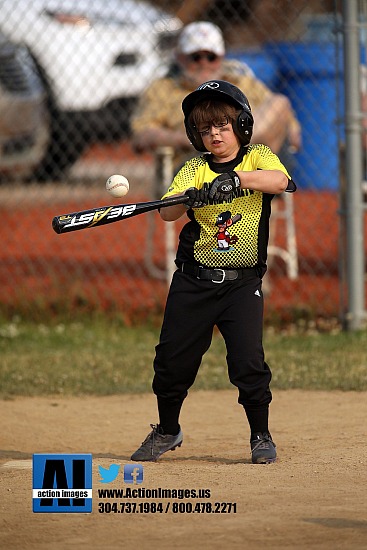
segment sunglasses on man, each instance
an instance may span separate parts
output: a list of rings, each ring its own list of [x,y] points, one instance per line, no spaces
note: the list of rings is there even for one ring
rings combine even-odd
[[[189,55],[190,60],[196,63],[197,63],[203,59],[205,59],[210,62],[215,62],[218,58],[218,57],[215,53],[209,52],[196,52],[194,53]]]

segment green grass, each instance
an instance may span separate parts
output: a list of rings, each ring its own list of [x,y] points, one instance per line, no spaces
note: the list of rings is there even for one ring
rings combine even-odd
[[[22,321],[0,322],[0,397],[7,398],[17,395],[78,395],[83,394],[106,395],[110,394],[151,391],[152,363],[159,332],[158,327],[126,327],[120,322],[102,317],[98,319],[86,319],[80,322],[54,323],[49,326]],[[326,333],[310,332],[277,333],[267,329],[264,338],[266,360],[270,364],[273,374],[272,388],[293,388],[316,389],[367,390],[367,332],[363,331],[351,333],[336,331]],[[220,336],[215,332],[211,348],[205,356],[194,389],[220,389],[232,387],[228,381],[224,344]]]
[[[367,390],[367,331],[350,333],[342,332],[337,334],[317,333],[306,335],[280,336],[275,335],[267,339],[267,359],[272,368],[273,376],[272,386],[283,389],[294,388],[331,390],[335,389],[346,390]]]

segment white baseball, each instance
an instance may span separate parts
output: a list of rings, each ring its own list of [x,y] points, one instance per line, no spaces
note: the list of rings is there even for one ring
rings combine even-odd
[[[129,183],[126,177],[119,175],[111,175],[106,182],[106,188],[107,192],[111,194],[113,197],[117,198],[125,196],[129,190]]]

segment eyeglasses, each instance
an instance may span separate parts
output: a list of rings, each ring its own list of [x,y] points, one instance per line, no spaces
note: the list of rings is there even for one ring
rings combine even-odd
[[[209,52],[204,52],[202,53],[196,52],[194,53],[189,55],[190,60],[196,63],[198,63],[201,59],[205,59],[210,62],[215,62],[218,58],[218,57],[215,53]]]
[[[210,129],[211,129],[213,125],[214,127],[219,129],[223,128],[227,125],[229,124],[229,118],[230,117],[226,116],[218,120],[214,120],[209,122],[204,123],[200,130],[198,128],[198,131],[201,136],[205,136],[209,135]]]

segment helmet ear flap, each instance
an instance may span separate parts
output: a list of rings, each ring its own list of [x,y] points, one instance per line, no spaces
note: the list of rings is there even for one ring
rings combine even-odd
[[[248,111],[244,109],[238,116],[233,125],[234,130],[240,140],[242,145],[246,146],[250,143],[253,131],[254,120],[252,114]]]

